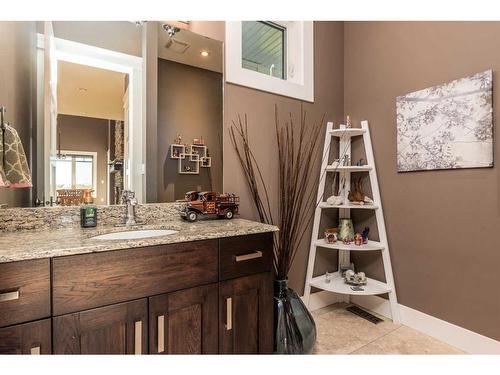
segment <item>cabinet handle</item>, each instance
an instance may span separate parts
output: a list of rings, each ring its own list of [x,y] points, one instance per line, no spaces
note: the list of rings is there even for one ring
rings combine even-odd
[[[142,321],[136,321],[135,324],[135,346],[134,353],[137,354],[142,354]]]
[[[242,255],[235,256],[235,261],[238,262],[254,259],[259,258],[261,258],[263,255],[262,251],[256,251],[254,252]]]
[[[226,330],[232,330],[232,299],[233,298],[230,297],[226,298]]]
[[[35,346],[37,347],[32,347],[30,350],[30,354],[33,355],[39,355],[41,354],[41,350],[40,346]]]
[[[161,315],[157,317],[158,333],[158,353],[163,353],[165,349],[164,327],[164,325],[165,316]]]
[[[0,295],[0,302],[12,301],[13,300],[18,300],[20,296],[20,294],[19,290],[17,290],[15,291],[8,292],[2,293]]]

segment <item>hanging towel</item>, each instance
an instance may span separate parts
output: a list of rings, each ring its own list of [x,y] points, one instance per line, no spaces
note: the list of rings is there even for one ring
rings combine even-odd
[[[32,187],[31,175],[22,143],[16,130],[12,127],[4,123],[4,128],[0,132],[0,186],[12,188],[27,188]]]

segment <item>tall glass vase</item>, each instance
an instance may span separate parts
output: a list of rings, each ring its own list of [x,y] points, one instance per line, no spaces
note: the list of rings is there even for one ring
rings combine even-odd
[[[316,340],[316,327],[313,318],[299,296],[292,289],[288,288],[288,280],[276,280],[274,283],[275,337],[275,354],[311,354]]]

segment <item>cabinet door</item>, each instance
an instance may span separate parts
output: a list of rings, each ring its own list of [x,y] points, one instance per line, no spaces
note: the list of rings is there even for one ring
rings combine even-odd
[[[271,353],[273,349],[273,310],[272,277],[270,272],[266,272],[222,282],[219,291],[219,352],[223,354],[232,354]]]
[[[147,299],[133,301],[85,311],[59,316],[53,318],[53,331],[54,337],[53,346],[55,354],[146,354],[148,350],[147,333],[148,326]]]
[[[216,354],[218,350],[218,284],[211,284],[149,298],[150,324],[150,341],[149,346],[151,354]]]
[[[52,350],[51,345],[51,320],[49,319],[42,320],[18,325],[0,329],[0,354],[51,354]]]

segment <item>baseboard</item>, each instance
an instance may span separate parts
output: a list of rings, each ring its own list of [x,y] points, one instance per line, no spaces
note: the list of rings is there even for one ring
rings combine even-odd
[[[437,318],[403,305],[399,304],[401,323],[405,325],[464,351],[471,354],[500,354],[500,342]],[[386,317],[391,318],[389,301],[377,296],[351,296],[351,302]]]
[[[310,311],[314,311],[327,306],[331,305],[335,303],[343,302],[347,302],[344,296],[336,293],[332,293],[327,291],[318,291],[320,292],[312,293],[310,296],[308,310]],[[302,295],[301,299],[304,301],[304,297]]]

